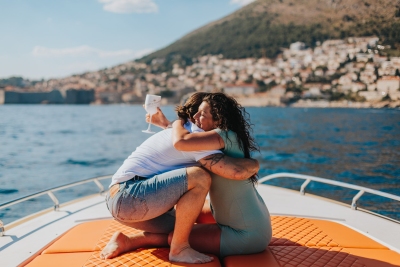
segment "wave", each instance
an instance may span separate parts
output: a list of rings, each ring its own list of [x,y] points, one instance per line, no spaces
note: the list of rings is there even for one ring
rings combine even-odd
[[[114,164],[115,164],[116,160],[107,159],[105,158],[101,158],[103,159],[98,159],[90,161],[84,160],[79,160],[69,159],[63,163],[61,164],[74,165],[79,165],[89,167],[103,167],[110,166]]]
[[[0,189],[0,194],[11,194],[19,192],[19,190],[15,189]]]
[[[65,134],[75,134],[76,132],[72,130],[61,130],[56,133]]]

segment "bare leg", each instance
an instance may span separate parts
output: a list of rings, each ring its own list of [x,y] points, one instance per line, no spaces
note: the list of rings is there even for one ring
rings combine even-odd
[[[196,224],[193,228],[190,234],[189,242],[193,248],[201,252],[206,253],[210,253],[219,256],[220,252],[220,244],[221,230],[217,224]],[[172,237],[173,233],[169,233],[168,241],[170,244]]]
[[[176,215],[175,230],[172,237],[169,257],[170,261],[192,263],[203,263],[212,261],[213,258],[198,252],[192,249],[189,244],[189,236],[193,226],[202,208],[211,184],[211,178],[208,172],[201,168],[197,167],[187,168],[188,184],[188,191],[178,200],[176,207]]]
[[[196,218],[196,223],[201,224],[211,224],[216,223],[216,222],[212,214],[210,207],[210,201],[207,199],[206,199],[202,209],[197,219]]]
[[[192,249],[189,244],[189,236],[195,221],[201,210],[211,184],[211,178],[208,172],[201,168],[197,167],[187,168],[188,186],[188,190],[178,201],[176,207],[175,233],[172,238],[169,257],[170,261],[193,263],[203,263],[212,261],[213,258],[198,252]],[[158,234],[146,232],[129,237],[120,232],[116,232],[101,253],[102,259],[107,259],[115,257],[125,252],[134,250],[143,247],[157,247],[168,246],[168,234]]]
[[[113,258],[117,256],[126,252],[135,250],[139,248],[150,247],[168,247],[168,234],[158,234],[145,232],[139,233],[129,237],[124,234],[120,232],[115,232],[101,253],[101,259],[108,259]]]

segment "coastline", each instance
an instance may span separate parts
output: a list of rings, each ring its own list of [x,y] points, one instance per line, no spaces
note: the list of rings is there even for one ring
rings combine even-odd
[[[301,100],[289,106],[294,107],[308,107],[331,108],[374,108],[378,109],[383,108],[392,108],[396,109],[400,108],[400,101],[395,101],[391,102],[389,101],[375,102],[377,103],[363,102],[341,101],[334,101],[330,102],[324,101],[315,101],[305,100]]]
[[[346,100],[338,101],[315,100],[305,99],[301,99],[294,103],[285,105],[287,104],[282,103],[278,97],[274,98],[268,97],[264,97],[266,96],[261,94],[257,94],[253,96],[243,97],[244,96],[234,98],[243,106],[246,107],[283,107],[306,108],[374,108],[378,109],[383,108],[387,108],[400,109],[400,100],[392,101],[361,102],[355,102]]]

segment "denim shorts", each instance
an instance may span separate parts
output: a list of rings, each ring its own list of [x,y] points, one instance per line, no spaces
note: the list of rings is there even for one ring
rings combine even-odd
[[[186,168],[183,168],[146,178],[135,177],[130,180],[112,186],[106,196],[106,204],[113,217],[122,224],[138,229],[154,233],[169,233],[174,230],[175,218],[175,213],[174,206],[178,201],[182,195],[186,193],[188,189],[188,184]]]

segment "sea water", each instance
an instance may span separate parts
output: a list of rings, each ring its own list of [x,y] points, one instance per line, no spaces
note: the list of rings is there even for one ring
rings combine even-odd
[[[147,126],[145,119],[145,112],[141,105],[106,105],[102,106],[70,105],[1,105],[0,110],[0,204],[22,196],[57,186],[93,177],[112,174],[117,170],[127,156],[150,135],[142,132]],[[390,109],[344,109],[250,107],[246,108],[253,126],[253,135],[260,148],[260,152],[254,152],[252,156],[259,160],[261,167],[259,177],[278,172],[290,172],[311,175],[368,187],[400,196],[400,110]],[[382,214],[400,219],[399,206],[391,201],[366,194],[359,202],[375,211],[385,210]],[[357,192],[319,184],[313,182],[306,188],[307,192],[328,196],[349,203]],[[23,210],[30,205],[36,205],[39,210],[49,198],[45,196],[22,206],[25,208],[0,210],[0,218],[17,218]],[[303,181],[283,179],[269,182],[270,184],[283,186],[297,190]],[[171,119],[175,119],[174,106],[163,106],[163,112]],[[61,198],[73,198],[77,193],[68,189]],[[153,125],[152,130],[161,130]],[[83,194],[90,189],[83,189]]]

